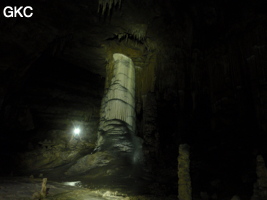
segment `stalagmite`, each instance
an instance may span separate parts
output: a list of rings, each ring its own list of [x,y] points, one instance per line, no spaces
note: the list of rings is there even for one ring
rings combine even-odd
[[[48,190],[46,185],[47,183],[47,178],[43,178],[41,191],[40,192],[36,192],[32,195],[32,199],[34,200],[38,200],[43,199],[47,196],[47,192]]]
[[[46,197],[47,193],[47,189],[46,185],[47,183],[47,178],[43,178],[42,186],[41,193],[42,197]]]
[[[140,152],[140,144],[135,134],[135,68],[131,59],[124,55],[116,53],[117,54],[113,54],[114,63],[113,76],[107,88],[102,102],[100,115],[101,115],[98,135],[98,139],[97,143],[98,149],[104,150],[108,150],[113,153],[115,153],[131,155],[132,160],[138,160],[139,155],[135,152]]]
[[[190,170],[189,148],[190,147],[186,144],[181,144],[179,147],[178,166],[178,199],[181,200],[192,200],[192,194],[191,196],[192,191],[191,187]]]
[[[267,169],[265,165],[265,162],[262,156],[260,155],[258,155],[257,158],[257,164],[256,168],[257,178],[258,176],[257,181],[254,185],[254,192],[252,197],[251,200],[266,200],[267,198]]]

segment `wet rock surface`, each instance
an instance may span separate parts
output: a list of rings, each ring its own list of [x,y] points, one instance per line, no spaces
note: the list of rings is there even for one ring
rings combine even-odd
[[[159,197],[148,195],[127,194],[126,192],[121,192],[117,191],[115,187],[109,186],[101,188],[97,186],[89,185],[83,185],[81,181],[63,181],[57,182],[48,180],[47,185],[47,196],[42,199],[53,200],[85,200],[89,199],[96,200],[159,200],[163,198],[167,200],[174,200],[177,198],[174,196],[167,195],[165,196]],[[36,200],[34,193],[37,193],[41,190],[42,180],[43,179],[30,177],[31,178],[21,177],[0,177],[0,200]]]
[[[32,197],[35,192],[39,192],[41,189],[42,179],[26,178],[0,178],[0,200],[26,200],[35,199]],[[48,190],[48,194],[46,199],[62,199],[69,200],[90,198],[91,199],[98,200],[103,199],[100,194],[74,185],[71,187],[69,182],[64,183],[52,182],[48,180],[47,186]]]

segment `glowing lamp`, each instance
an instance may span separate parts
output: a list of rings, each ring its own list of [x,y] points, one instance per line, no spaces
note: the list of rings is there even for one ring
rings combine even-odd
[[[80,129],[79,128],[75,128],[74,131],[73,131],[75,135],[79,135],[80,131]]]

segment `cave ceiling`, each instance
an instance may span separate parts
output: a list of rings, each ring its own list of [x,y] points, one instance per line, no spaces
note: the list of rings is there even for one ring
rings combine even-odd
[[[156,46],[159,46],[171,38],[165,33],[167,28],[171,28],[172,22],[167,23],[168,27],[163,27],[166,23],[164,17],[167,14],[162,11],[161,7],[162,3],[151,1],[144,2],[140,1],[122,1],[121,5],[113,5],[111,9],[104,10],[100,4],[100,9],[97,1],[46,1],[29,1],[23,3],[32,6],[34,10],[34,14],[32,18],[5,18],[1,15],[0,26],[1,64],[0,69],[3,73],[8,68],[18,76],[22,76],[36,59],[44,53],[48,53],[56,57],[97,74],[105,76],[105,67],[109,57],[109,51],[122,51],[132,57],[132,59],[138,63],[142,62],[142,57],[156,50]],[[168,10],[172,5],[166,2],[164,10]],[[7,5],[13,6],[3,0],[1,8]],[[175,15],[175,11],[171,11],[168,15]],[[14,6],[22,3],[13,1]],[[171,42],[175,43],[174,38]]]
[[[0,71],[6,71],[9,65],[11,70],[19,76],[24,73],[35,59],[45,52],[52,54],[52,55],[103,76],[105,75],[105,67],[109,57],[110,52],[121,51],[132,58],[136,65],[142,65],[148,54],[155,51],[162,52],[182,46],[189,49],[192,44],[209,43],[213,43],[222,38],[226,33],[230,35],[234,28],[230,24],[239,23],[239,18],[246,15],[248,20],[255,15],[248,6],[243,10],[245,4],[232,3],[230,8],[228,1],[205,1],[201,4],[197,2],[174,1],[170,0],[166,1],[157,0],[141,1],[137,1],[129,0],[121,1],[121,5],[112,4],[111,9],[102,7],[97,0],[64,1],[60,0],[56,1],[49,1],[45,0],[33,1],[23,1],[23,4],[32,6],[34,10],[34,14],[32,18],[5,18],[1,14],[0,23],[0,28],[1,62]],[[5,6],[20,5],[20,1],[12,1],[11,5],[8,1],[1,1],[1,9]],[[209,38],[208,41],[202,39]]]

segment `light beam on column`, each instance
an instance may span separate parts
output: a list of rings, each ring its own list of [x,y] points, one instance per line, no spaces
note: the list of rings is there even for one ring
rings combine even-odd
[[[108,150],[119,155],[123,155],[130,156],[133,160],[139,157],[136,152],[141,146],[136,138],[135,133],[135,68],[133,63],[131,59],[123,54],[117,53],[113,54],[114,64],[114,69],[112,78],[109,86],[106,90],[102,103],[100,117],[100,123],[98,135],[98,147],[102,150]]]

